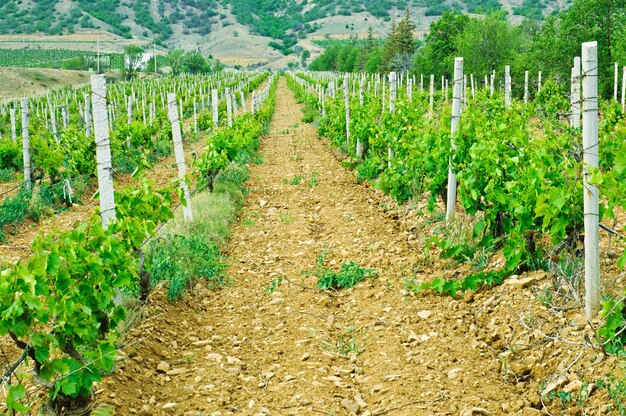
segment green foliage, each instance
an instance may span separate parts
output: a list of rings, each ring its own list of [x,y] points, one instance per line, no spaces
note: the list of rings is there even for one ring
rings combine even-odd
[[[35,255],[25,262],[21,262],[2,271],[0,282],[0,305],[3,312],[0,324],[0,335],[10,335],[18,347],[25,350],[35,364],[35,374],[45,381],[51,383],[50,397],[53,401],[65,398],[84,399],[90,397],[93,383],[100,380],[101,374],[111,370],[115,361],[117,335],[116,326],[124,319],[125,309],[115,301],[120,290],[129,289],[138,284],[136,253],[144,239],[153,233],[158,223],[172,217],[168,206],[171,201],[168,192],[156,192],[144,182],[138,189],[126,190],[116,196],[118,203],[118,217],[107,230],[103,230],[99,216],[94,216],[76,229],[38,238],[31,247]],[[13,401],[23,398],[19,387],[11,391]],[[13,402],[11,407],[19,411],[21,404]]]
[[[338,271],[333,270],[324,263],[329,252],[325,249],[316,260],[316,266],[313,271],[308,273],[312,274],[318,278],[317,287],[322,290],[333,289],[345,289],[350,288],[367,278],[374,279],[378,276],[374,269],[367,269],[351,261],[348,263],[342,263]]]
[[[168,285],[168,297],[172,300],[181,297],[186,289],[190,288],[192,283],[198,279],[206,280],[211,287],[217,287],[227,281],[223,272],[226,265],[215,242],[207,241],[204,236],[192,234],[188,236],[182,235],[171,235],[159,240],[153,245],[148,268],[152,285],[156,285],[159,281],[166,281]]]

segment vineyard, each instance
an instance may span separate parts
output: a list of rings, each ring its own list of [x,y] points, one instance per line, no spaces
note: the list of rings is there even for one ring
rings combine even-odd
[[[463,58],[455,58],[452,80],[432,74],[306,72],[224,72],[212,75],[177,75],[114,83],[94,74],[89,87],[56,89],[41,96],[4,103],[0,108],[0,361],[2,365],[2,411],[11,414],[185,414],[326,414],[367,415],[626,414],[626,389],[621,370],[626,324],[623,284],[626,194],[626,73],[615,67],[614,96],[599,98],[596,42],[582,44],[581,56],[573,58],[572,77],[565,83],[528,70],[523,80],[513,80],[508,66],[488,74],[463,73]],[[10,57],[23,66],[46,62],[47,54]]]

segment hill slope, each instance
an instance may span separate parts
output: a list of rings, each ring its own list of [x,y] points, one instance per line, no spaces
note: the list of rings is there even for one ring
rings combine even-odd
[[[133,39],[144,46],[154,42],[163,47],[191,49],[200,48],[202,52],[229,59],[236,55],[244,63],[262,57],[272,61],[291,54],[310,43],[301,40],[328,37],[344,37],[363,34],[370,25],[381,35],[386,33],[392,20],[403,14],[405,7],[411,7],[411,12],[421,32],[427,30],[429,23],[445,10],[454,8],[474,13],[502,9],[508,10],[514,20],[524,16],[538,18],[552,10],[568,7],[570,0],[131,0],[0,0],[0,36],[0,43],[13,40],[11,35],[71,35],[75,33],[94,35],[97,28],[122,38]],[[110,47],[123,47],[124,41]]]

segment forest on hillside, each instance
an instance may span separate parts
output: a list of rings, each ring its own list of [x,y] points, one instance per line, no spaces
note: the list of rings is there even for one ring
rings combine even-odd
[[[350,72],[356,71],[375,72],[397,71],[451,78],[454,58],[458,56],[464,57],[466,73],[482,77],[494,70],[502,72],[505,65],[510,65],[512,77],[519,80],[524,78],[524,70],[542,71],[546,79],[550,78],[568,88],[572,58],[580,55],[580,46],[582,42],[593,40],[598,41],[598,56],[601,73],[600,91],[607,96],[613,86],[613,62],[626,62],[626,0],[574,0],[572,7],[565,11],[550,14],[544,21],[526,19],[516,26],[510,23],[505,12],[501,11],[492,12],[483,18],[472,17],[458,11],[446,11],[440,19],[432,23],[428,35],[422,40],[414,40],[413,33],[415,26],[408,15],[396,23],[392,23],[391,35],[382,43],[370,33],[366,41],[352,40],[327,47],[322,55],[310,64],[309,69],[314,70]]]

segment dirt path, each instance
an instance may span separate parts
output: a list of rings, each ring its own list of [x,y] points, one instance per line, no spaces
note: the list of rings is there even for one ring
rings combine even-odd
[[[251,168],[250,192],[239,223],[235,228],[227,250],[233,261],[227,272],[234,281],[232,287],[212,292],[197,285],[193,295],[175,304],[168,303],[160,292],[154,295],[147,312],[147,320],[129,333],[128,355],[121,368],[100,386],[99,400],[116,404],[121,414],[175,414],[179,415],[240,414],[339,414],[406,415],[457,414],[476,406],[503,415],[503,403],[513,410],[524,408],[529,402],[504,383],[497,357],[487,344],[469,335],[475,319],[469,319],[471,304],[435,296],[410,297],[401,285],[419,255],[393,214],[384,210],[384,204],[392,204],[383,194],[359,183],[337,162],[311,125],[301,123],[301,110],[282,78],[279,82],[277,106],[268,137],[260,145],[265,163]],[[314,269],[317,256],[325,249],[331,250],[326,260],[336,270],[341,262],[353,261],[365,267],[376,268],[380,278],[363,282],[351,290],[328,295],[315,289],[317,278],[301,272]],[[335,347],[339,338],[353,342],[360,353],[341,354]],[[288,278],[270,294],[269,289],[280,276]]]

